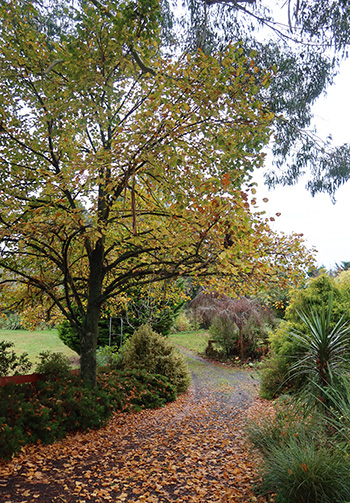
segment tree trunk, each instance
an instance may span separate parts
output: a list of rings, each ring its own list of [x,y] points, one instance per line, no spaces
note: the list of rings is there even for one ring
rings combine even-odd
[[[243,334],[243,329],[241,326],[239,329],[239,333],[240,351],[240,358],[243,359],[245,355],[245,346]]]
[[[85,317],[83,321],[80,333],[80,338],[81,354],[80,363],[81,377],[86,384],[92,387],[96,385],[96,353],[98,334],[98,323],[100,318],[101,306],[101,298],[103,279],[103,271],[104,249],[102,241],[100,240],[91,254],[89,262],[90,264],[90,269],[88,293],[88,302]]]
[[[80,331],[80,345],[81,349],[80,366],[81,377],[88,386],[94,387],[96,384],[96,352],[98,332],[98,323],[100,314],[100,310],[96,307],[88,306],[87,310],[86,317]]]

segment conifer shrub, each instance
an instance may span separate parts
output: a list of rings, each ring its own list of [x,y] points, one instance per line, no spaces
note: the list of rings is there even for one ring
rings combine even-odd
[[[187,391],[191,380],[189,371],[183,357],[172,343],[163,336],[153,331],[149,325],[143,325],[137,330],[133,334],[122,349],[123,358],[123,362],[126,368],[132,369],[143,370],[152,374],[159,374],[165,377],[176,389],[177,393],[182,393]]]
[[[57,327],[59,337],[63,343],[73,351],[80,355],[80,338],[78,329],[74,326],[67,320],[63,320]],[[97,344],[98,347],[103,347],[109,345],[109,320],[105,318],[100,319],[98,324],[99,330]]]
[[[260,383],[260,396],[265,399],[272,400],[284,392],[287,392],[289,387],[289,383],[287,378],[289,369],[288,361],[284,356],[274,353],[272,353],[264,362],[260,375],[261,376]]]
[[[72,326],[68,320],[63,320],[57,327],[58,336],[63,343],[73,351],[80,355],[80,339],[78,331],[76,327]]]
[[[120,410],[128,412],[132,410],[136,411],[147,408],[152,409],[160,407],[176,399],[176,389],[164,376],[149,373],[144,370],[123,370],[100,374],[98,380],[100,387],[107,391],[114,410]]]
[[[64,437],[70,432],[99,428],[107,422],[113,411],[138,411],[142,409],[160,407],[176,398],[176,389],[164,376],[148,374],[146,371],[138,370],[104,372],[97,376],[97,385],[93,388],[86,387],[79,376],[70,375],[69,379],[41,380],[34,384],[10,384],[0,387],[0,458],[9,458],[27,444],[32,444],[38,441],[48,444]]]

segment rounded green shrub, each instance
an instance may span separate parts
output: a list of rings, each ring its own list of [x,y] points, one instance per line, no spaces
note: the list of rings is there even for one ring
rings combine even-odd
[[[36,372],[43,375],[45,378],[45,380],[54,381],[58,379],[69,379],[71,376],[71,366],[70,361],[68,357],[62,353],[57,353],[49,351],[44,351],[39,354],[40,361],[36,367]]]
[[[182,393],[188,390],[190,382],[190,373],[182,355],[177,351],[176,347],[163,336],[153,331],[149,325],[143,325],[137,330],[133,334],[122,349],[123,359],[124,364],[127,368],[134,369],[140,369],[153,374],[159,374],[166,377],[170,383],[174,385],[178,393]]]

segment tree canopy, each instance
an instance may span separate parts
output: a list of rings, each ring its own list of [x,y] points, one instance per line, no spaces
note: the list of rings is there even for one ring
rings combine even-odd
[[[274,70],[259,69],[257,52],[246,53],[240,44],[229,44],[225,50],[210,55],[200,51],[169,59],[159,50],[161,9],[156,1],[133,3],[113,2],[113,12],[102,8],[98,2],[81,2],[77,7],[58,3],[54,5],[18,0],[1,4],[0,65],[3,85],[0,95],[0,251],[1,293],[3,303],[43,302],[49,310],[55,307],[80,331],[82,376],[87,382],[94,383],[96,342],[101,308],[108,301],[135,287],[183,275],[222,279],[232,291],[255,290],[265,281],[284,283],[299,279],[312,259],[299,236],[279,236],[271,231],[263,214],[255,209],[254,188],[251,183],[251,171],[263,163],[262,147],[269,141],[274,114],[260,98],[262,89],[268,89]]]

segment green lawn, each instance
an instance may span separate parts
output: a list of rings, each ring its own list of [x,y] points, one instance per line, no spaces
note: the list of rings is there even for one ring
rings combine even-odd
[[[19,354],[24,352],[28,353],[30,361],[35,364],[37,363],[37,357],[41,351],[46,351],[61,352],[69,357],[77,357],[77,354],[64,345],[59,338],[56,330],[31,331],[19,330],[0,330],[0,340],[10,341],[14,343],[14,350]],[[181,332],[169,335],[169,340],[178,345],[198,353],[204,353],[207,346],[208,336],[208,332],[202,330],[187,332]]]
[[[201,330],[185,332],[180,332],[173,334],[169,335],[169,340],[175,343],[175,344],[196,352],[197,353],[204,353],[207,346],[208,342],[209,335],[207,331]]]
[[[30,361],[35,364],[38,362],[36,358],[40,352],[45,351],[61,352],[69,357],[77,357],[77,354],[67,347],[63,343],[59,338],[56,330],[40,330],[36,331],[14,330],[6,330],[2,329],[0,332],[0,340],[6,340],[14,343],[14,350],[19,354],[24,352],[28,353]]]

